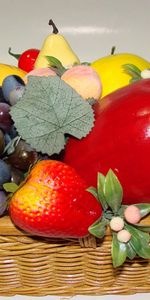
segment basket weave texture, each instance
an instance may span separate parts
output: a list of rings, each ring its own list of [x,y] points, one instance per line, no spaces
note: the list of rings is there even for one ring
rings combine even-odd
[[[116,269],[113,269],[111,255],[111,237],[109,229],[105,238],[101,241],[96,241],[92,236],[79,240],[71,240],[40,238],[30,236],[19,230],[13,225],[8,216],[0,218],[0,295],[9,296],[17,294],[24,295],[41,296],[48,295],[71,296],[80,294],[85,295],[123,294],[131,294],[143,292],[150,292],[150,261],[139,258],[135,258],[133,261],[127,260],[124,265]],[[146,223],[150,222],[150,217],[148,217]]]

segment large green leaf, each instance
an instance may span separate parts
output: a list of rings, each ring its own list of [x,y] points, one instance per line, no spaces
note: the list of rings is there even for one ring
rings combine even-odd
[[[94,187],[90,187],[85,190],[89,192],[99,201],[98,196],[97,189]]]
[[[123,190],[121,185],[117,177],[111,169],[110,169],[107,174],[105,178],[105,182],[104,189],[105,198],[109,207],[111,208],[114,213],[117,213],[121,206],[122,199],[123,195]]]
[[[136,206],[140,209],[140,213],[142,218],[150,213],[150,204],[146,203],[139,203],[134,205]]]
[[[125,262],[127,255],[127,247],[125,243],[123,243],[119,242],[117,238],[117,234],[115,233],[113,233],[112,246],[111,253],[112,251],[112,259],[113,265],[115,268],[120,266]]]
[[[108,223],[108,221],[104,218],[103,217],[99,220],[98,220],[93,224],[88,228],[90,229],[88,229],[91,234],[98,238],[103,238],[105,235],[106,231],[106,227]]]
[[[97,189],[98,197],[104,210],[106,210],[108,207],[105,197],[104,190],[105,181],[105,177],[102,173],[98,173],[97,178]]]
[[[141,231],[136,228],[135,227],[128,224],[126,224],[125,227],[131,234],[132,235],[130,241],[130,243],[135,252],[141,257],[146,259],[150,259],[150,248],[149,244],[150,238],[149,234]]]
[[[127,248],[127,257],[131,260],[135,258],[136,254],[136,252],[133,248],[130,242],[130,241],[126,244]]]
[[[138,229],[145,232],[150,233],[150,225],[134,224],[136,225],[133,225]]]
[[[65,146],[65,134],[68,134],[80,139],[86,136],[90,131],[94,125],[94,113],[91,105],[80,97],[78,93],[57,76],[42,77],[34,76],[29,76],[29,81],[26,87],[26,89],[20,101],[17,102],[16,105],[12,106],[10,113],[20,136],[30,144],[34,148],[38,151],[51,155],[55,153],[59,153]]]

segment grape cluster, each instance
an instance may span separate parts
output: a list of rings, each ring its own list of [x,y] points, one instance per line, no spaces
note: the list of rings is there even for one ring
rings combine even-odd
[[[3,187],[4,183],[9,182],[13,182],[19,185],[25,177],[25,175],[28,171],[30,166],[36,162],[39,157],[38,153],[18,135],[17,131],[14,126],[13,122],[9,113],[12,105],[16,104],[19,99],[21,102],[21,97],[25,89],[24,83],[20,77],[14,75],[10,75],[5,78],[0,89],[0,216],[2,216],[6,211],[8,204],[8,193],[6,193]]]

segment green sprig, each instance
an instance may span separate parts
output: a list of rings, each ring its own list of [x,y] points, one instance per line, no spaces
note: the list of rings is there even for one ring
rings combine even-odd
[[[89,227],[89,232],[98,238],[102,238],[105,236],[107,227],[114,216],[118,216],[124,219],[124,212],[128,205],[121,205],[123,197],[123,190],[120,182],[117,177],[115,173],[110,169],[105,177],[102,173],[98,173],[97,178],[97,190],[94,186],[87,189],[94,196],[101,205],[103,209],[103,213],[100,219],[93,224]],[[126,243],[120,242],[117,237],[117,233],[112,230],[112,244],[111,248],[112,260],[113,265],[115,268],[121,266],[125,261],[127,257],[131,260],[137,255],[141,257],[146,259],[150,259],[150,248],[149,244],[150,240],[150,226],[148,225],[137,224],[133,225],[130,224],[124,220],[124,227],[131,235],[131,239]],[[142,218],[146,216],[150,213],[150,204],[144,203],[134,204],[139,208],[141,217]]]

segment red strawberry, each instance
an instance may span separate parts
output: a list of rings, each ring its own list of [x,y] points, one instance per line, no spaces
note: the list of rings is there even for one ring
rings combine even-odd
[[[85,236],[88,234],[88,227],[100,217],[102,211],[100,205],[90,193],[86,191],[86,185],[73,168],[61,162],[52,160],[44,160],[37,163],[31,171],[26,181],[22,187],[16,191],[11,200],[9,209],[11,218],[16,225],[22,229],[35,235],[50,237],[63,237],[61,238],[69,237],[77,238]]]

